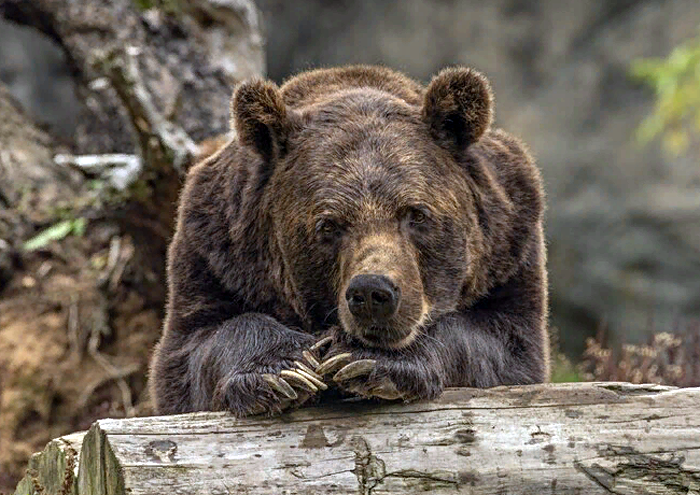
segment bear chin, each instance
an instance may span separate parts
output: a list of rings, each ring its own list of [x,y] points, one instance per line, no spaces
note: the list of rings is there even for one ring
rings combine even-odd
[[[422,332],[425,324],[431,321],[429,310],[430,306],[423,301],[421,313],[418,318],[413,320],[406,318],[394,318],[402,321],[391,321],[384,324],[376,322],[370,322],[363,325],[355,320],[345,304],[340,304],[340,326],[344,332],[355,340],[360,345],[377,349],[396,350],[403,349],[410,346]]]
[[[420,332],[418,325],[406,332],[403,332],[397,336],[397,331],[389,328],[376,326],[371,326],[359,331],[348,333],[356,339],[363,345],[368,347],[393,350],[398,350],[410,346],[415,340]],[[390,339],[386,335],[391,335]]]

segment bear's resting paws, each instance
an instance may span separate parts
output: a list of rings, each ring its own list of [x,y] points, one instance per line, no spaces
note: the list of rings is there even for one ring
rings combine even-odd
[[[298,399],[298,395],[294,388],[295,387],[311,393],[316,393],[320,390],[325,390],[329,387],[323,382],[322,377],[301,361],[295,359],[293,368],[281,370],[278,375],[267,373],[262,375],[263,379],[272,387],[274,391],[280,393],[287,398],[293,400]],[[317,368],[320,364],[308,351],[304,351],[303,354],[308,363]]]
[[[438,380],[431,376],[425,376],[424,368],[404,363],[399,364],[377,359],[356,359],[352,353],[346,352],[331,356],[324,360],[316,370],[319,375],[334,373],[333,380],[343,390],[368,398],[378,398],[388,400],[394,400],[401,399],[408,402],[413,400],[434,398],[441,392],[442,388]]]
[[[261,372],[233,373],[220,382],[215,394],[214,409],[228,409],[238,417],[242,417],[259,414],[274,414],[303,404],[320,391],[327,390],[328,386],[324,383],[322,378],[314,369],[320,364],[317,358],[309,351],[302,351],[298,357],[291,362],[284,360],[281,367],[267,366]]]

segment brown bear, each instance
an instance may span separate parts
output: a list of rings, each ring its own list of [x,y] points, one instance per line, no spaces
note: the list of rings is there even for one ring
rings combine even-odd
[[[168,255],[169,298],[164,332],[151,365],[151,394],[159,414],[204,410],[228,410],[240,416],[264,412],[273,413],[302,403],[328,389],[372,398],[413,400],[435,398],[448,386],[485,387],[542,382],[548,379],[547,285],[543,231],[543,189],[539,173],[523,144],[503,131],[491,129],[493,101],[488,79],[471,68],[451,68],[441,71],[426,87],[390,69],[371,66],[353,66],[304,72],[279,87],[263,80],[246,81],[235,90],[231,105],[235,138],[188,173],[180,203],[176,230]]]

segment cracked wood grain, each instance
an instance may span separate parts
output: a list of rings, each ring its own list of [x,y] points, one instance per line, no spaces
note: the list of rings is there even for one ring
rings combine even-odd
[[[224,413],[200,413],[176,416],[97,421],[88,433],[70,436],[71,447],[81,451],[77,495],[89,493],[139,494],[342,494],[385,495],[402,493],[539,495],[544,494],[637,494],[700,494],[700,388],[677,389],[655,385],[635,385],[620,383],[583,383],[478,389],[451,389],[433,403],[381,404],[354,402],[298,410],[276,418],[256,417],[238,420]],[[55,486],[43,478],[51,475],[44,470],[35,480],[43,486]],[[57,455],[54,447],[41,455]],[[98,486],[102,491],[93,491],[82,486]],[[21,485],[29,488],[31,494],[31,479]],[[42,466],[63,465],[45,461]],[[65,481],[65,472],[54,475]]]

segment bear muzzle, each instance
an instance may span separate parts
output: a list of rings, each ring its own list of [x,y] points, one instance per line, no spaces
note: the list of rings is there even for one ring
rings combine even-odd
[[[400,286],[389,277],[385,275],[370,273],[356,275],[350,280],[344,293],[346,306],[341,311],[341,320],[344,319],[345,330],[367,344],[373,347],[392,348],[399,348],[411,341],[412,325],[408,324],[401,324],[400,311],[402,300]]]
[[[348,308],[355,319],[362,326],[381,326],[387,323],[399,309],[401,290],[388,276],[372,274],[361,274],[352,278],[345,292]]]
[[[389,227],[375,224],[374,230],[357,236],[353,242],[348,242],[341,256],[340,286],[338,303],[340,321],[345,332],[371,347],[398,349],[409,345],[414,339],[424,320],[424,296],[417,257],[410,243],[400,235],[399,229],[388,223]]]

